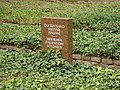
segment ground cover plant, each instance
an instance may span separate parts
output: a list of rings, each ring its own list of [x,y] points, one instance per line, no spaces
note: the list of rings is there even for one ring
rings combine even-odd
[[[23,24],[40,24],[40,18],[43,16],[47,16],[64,17],[69,17],[73,19],[73,23],[74,27],[82,29],[93,30],[105,30],[118,32],[120,29],[119,24],[120,18],[119,14],[120,14],[119,10],[120,6],[120,3],[116,3],[100,4],[81,4],[79,5],[59,3],[53,3],[45,2],[38,0],[32,0],[29,2],[28,2],[29,0],[24,0],[20,1],[20,0],[18,1],[9,3],[3,2],[0,3],[0,11],[1,9],[0,16],[0,20],[5,22],[9,22]]]
[[[38,25],[34,26],[30,25],[30,26],[21,25],[13,24],[1,24],[0,27],[0,44],[4,44],[13,45],[20,47],[26,47],[24,48],[34,49],[32,50],[36,49],[41,48],[41,37],[40,39],[41,35],[40,28]]]
[[[74,30],[73,31],[73,53],[77,53],[85,55],[99,56],[103,56],[111,58],[119,59],[120,57],[120,34],[116,33],[111,33],[107,31],[89,31],[89,32],[85,30],[76,29]],[[13,24],[4,24],[0,25],[0,43],[2,44],[15,45],[19,47],[23,47],[28,48],[33,50],[40,49],[41,49],[41,36],[40,27],[38,25],[34,26],[30,25],[29,26]]]
[[[76,63],[71,64],[63,60],[59,51],[54,55],[54,50],[50,50],[46,52],[41,51],[41,41],[42,43],[41,36],[40,19],[42,16],[67,17],[73,19],[73,53],[82,54],[82,55],[99,56],[120,60],[120,3],[110,3],[102,4],[104,3],[92,4],[76,4],[64,3],[58,2],[60,3],[47,2],[39,0],[16,0],[13,2],[0,2],[0,45],[10,45],[24,48],[28,48],[30,50],[19,50],[19,47],[16,51],[5,49],[7,50],[0,49],[0,90],[18,90],[22,89],[27,90],[42,90],[46,89],[51,90],[89,90],[87,89],[94,90],[119,90],[120,86],[120,70],[104,69],[100,67],[96,67],[91,65],[84,65]]]
[[[21,51],[17,50],[17,51],[4,50],[0,50],[0,89],[3,90],[15,90],[19,89],[30,90],[39,90],[43,89],[56,90],[67,90],[65,89],[71,90],[75,89],[79,90],[83,90],[87,89],[94,90],[119,90],[120,86],[120,70],[104,69],[103,69],[100,67],[96,67],[89,65],[84,65],[76,63],[71,64],[63,60],[58,49],[57,54],[56,53],[55,55],[53,50],[49,50],[48,52],[37,51],[39,52],[27,51]]]
[[[120,39],[119,41],[120,31],[120,10],[120,3],[94,4],[75,4],[77,5],[72,4],[58,3],[54,3],[46,2],[38,0],[31,0],[29,3],[29,0],[24,0],[20,1],[16,0],[15,2],[9,2],[11,3],[5,2],[0,2],[0,21],[3,22],[21,24],[25,24],[26,26],[13,25],[11,24],[0,25],[1,32],[0,43],[6,43],[15,45],[19,46],[32,47],[30,48],[37,47],[34,49],[42,47],[40,46],[41,41],[39,37],[41,37],[39,30],[40,24],[40,18],[43,16],[67,17],[74,19],[73,20],[73,28],[77,29],[73,32],[73,52],[77,52],[77,53],[89,55],[94,54],[96,55],[98,52],[98,54],[117,59],[119,59],[120,53],[119,45]],[[82,37],[77,37],[78,35],[82,35],[83,37],[90,38],[89,40],[87,39],[82,39]],[[98,45],[98,49],[95,49],[93,44],[95,43],[95,47],[97,47]],[[95,34],[97,35],[92,35],[95,40],[90,36],[91,34]],[[90,34],[86,32],[91,30]],[[80,42],[84,42],[84,44],[82,45],[81,44]],[[90,42],[92,46],[88,46]],[[30,25],[35,25],[37,26],[27,26]],[[16,32],[20,32],[20,35]],[[87,34],[83,34],[84,31]],[[99,40],[100,37],[100,41],[96,42],[98,40]],[[79,48],[81,46],[84,47]],[[29,33],[31,32],[32,34]]]

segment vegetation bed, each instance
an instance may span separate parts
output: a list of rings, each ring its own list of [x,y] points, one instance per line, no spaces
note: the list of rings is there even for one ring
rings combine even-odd
[[[120,57],[120,34],[118,33],[111,33],[108,31],[88,31],[79,29],[75,29],[74,31],[73,29],[73,53],[78,53],[82,55],[102,56],[115,59],[119,59]],[[30,25],[26,25],[8,24],[1,24],[0,27],[0,43],[2,44],[6,44],[15,45],[19,47],[23,47],[28,48],[33,50],[40,49],[41,49],[41,31],[39,26],[37,24],[36,26]]]
[[[89,65],[84,65],[76,63],[71,64],[67,62],[62,59],[58,49],[57,55],[56,53],[55,55],[53,50],[46,52],[37,51],[39,52],[25,51],[18,51],[0,50],[0,89],[3,90],[13,90],[20,89],[29,90],[36,90],[47,89],[51,90],[58,89],[62,90],[70,89],[68,90],[78,89],[83,90],[88,89],[92,90],[94,89],[101,90],[106,89],[104,90],[112,89],[119,90],[120,86],[120,70],[104,69],[103,69],[100,67],[96,67]]]
[[[22,50],[17,49],[13,50],[4,50],[0,49],[0,90],[42,90],[46,89],[51,90],[89,90],[87,89],[94,90],[120,90],[120,70],[104,69],[100,67],[96,67],[91,65],[87,65],[75,63],[70,64],[62,59],[59,49],[55,55],[53,49],[46,52],[41,51],[41,41],[40,17],[44,16],[73,18],[73,53],[77,53],[82,55],[93,56],[101,56],[115,59],[120,60],[120,2],[102,4],[104,3],[92,4],[70,4],[64,3],[58,2],[60,3],[47,2],[39,0],[16,0],[13,2],[0,2],[0,45],[4,45],[4,44],[16,46],[21,47],[29,48],[29,50]]]

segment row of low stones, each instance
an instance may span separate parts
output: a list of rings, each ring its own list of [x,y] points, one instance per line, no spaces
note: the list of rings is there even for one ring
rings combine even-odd
[[[91,64],[99,66],[106,68],[109,68],[120,69],[120,60],[115,60],[106,58],[96,57],[86,56],[82,56],[77,54],[73,54],[73,57],[74,61],[84,64]]]
[[[120,69],[120,60],[104,59],[106,58],[96,57],[86,56],[82,56],[78,54],[73,54],[73,58],[75,62],[78,62],[82,64],[91,64],[101,66],[107,68],[105,67],[111,68]],[[2,46],[4,45],[0,45],[1,50],[2,49],[6,49],[7,48],[11,50],[19,50],[17,49],[23,50],[14,46],[10,46],[6,45]]]

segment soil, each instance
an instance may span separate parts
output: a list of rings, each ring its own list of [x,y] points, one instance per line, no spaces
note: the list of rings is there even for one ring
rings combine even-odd
[[[14,2],[16,0],[0,0],[2,2]]]
[[[70,3],[76,4],[87,3],[105,3],[116,2],[120,2],[120,0],[77,0],[73,1],[67,0],[46,0],[44,1],[53,2],[63,2],[67,3],[65,2]]]
[[[0,44],[0,49],[5,49],[18,51],[16,50],[28,50],[30,49],[20,48],[19,47],[12,45],[4,44]]]

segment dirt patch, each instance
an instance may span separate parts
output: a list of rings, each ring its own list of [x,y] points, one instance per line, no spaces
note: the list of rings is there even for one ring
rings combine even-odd
[[[45,0],[43,1],[54,2],[64,2],[77,4],[86,3],[105,3],[116,2],[120,2],[120,0]]]
[[[0,24],[11,24],[24,25],[28,25],[26,26],[33,25],[33,26],[36,25],[42,25],[40,24],[31,24],[27,23],[23,24],[15,22],[13,22],[5,20],[0,20]]]
[[[0,0],[2,2],[14,2],[16,0]]]
[[[22,48],[16,47],[18,46],[4,44],[0,44],[0,49],[4,49],[15,50],[15,51],[20,50],[27,50],[29,49]]]

